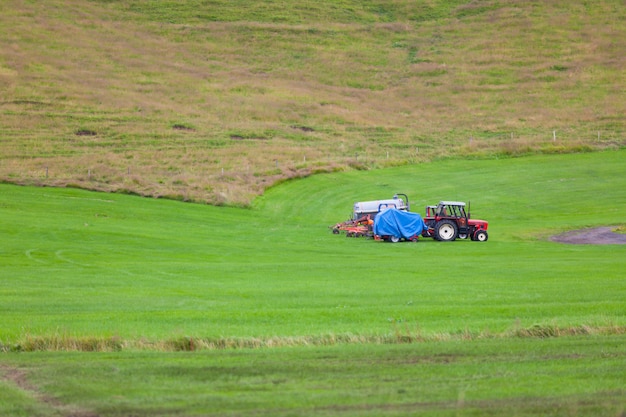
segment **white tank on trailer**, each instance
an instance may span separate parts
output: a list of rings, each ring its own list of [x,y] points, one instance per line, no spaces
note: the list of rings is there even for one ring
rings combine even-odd
[[[372,219],[374,218],[376,214],[390,208],[395,208],[402,211],[409,211],[408,196],[401,194],[404,198],[399,197],[397,193],[392,199],[376,200],[372,201],[358,202],[354,203],[353,214],[353,219],[357,219],[365,215],[370,214]]]

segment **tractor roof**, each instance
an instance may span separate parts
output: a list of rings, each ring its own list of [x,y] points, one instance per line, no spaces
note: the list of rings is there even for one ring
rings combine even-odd
[[[438,204],[441,205],[445,205],[460,206],[464,207],[466,205],[464,202],[448,201],[442,201]]]

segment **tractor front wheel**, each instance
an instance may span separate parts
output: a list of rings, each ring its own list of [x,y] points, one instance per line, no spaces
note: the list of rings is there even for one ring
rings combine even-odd
[[[456,239],[458,235],[458,230],[457,226],[453,221],[449,220],[443,220],[436,224],[435,231],[435,236],[437,240],[442,241],[452,241]]]
[[[475,241],[483,242],[488,240],[488,236],[487,232],[483,230],[480,230],[475,233],[474,238]]]

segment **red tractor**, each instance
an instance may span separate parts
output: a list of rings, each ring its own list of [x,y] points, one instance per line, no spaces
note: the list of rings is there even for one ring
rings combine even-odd
[[[470,218],[470,213],[465,210],[465,202],[442,201],[436,206],[427,206],[424,221],[428,228],[423,231],[422,235],[425,237],[432,237],[437,240],[442,241],[453,241],[458,238],[463,239],[469,238],[474,241],[478,241],[482,242],[488,240],[488,222],[483,220],[473,219]]]

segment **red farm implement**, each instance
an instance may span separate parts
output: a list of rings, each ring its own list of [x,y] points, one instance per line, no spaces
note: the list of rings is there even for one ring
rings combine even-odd
[[[393,208],[403,211],[409,211],[408,197],[404,194],[395,194],[392,199],[368,201],[354,203],[352,217],[348,220],[331,226],[332,232],[335,234],[345,233],[347,237],[373,237],[373,233],[372,229],[376,215],[382,211]]]

